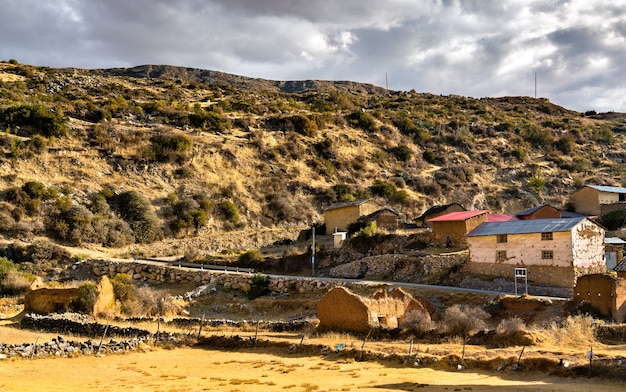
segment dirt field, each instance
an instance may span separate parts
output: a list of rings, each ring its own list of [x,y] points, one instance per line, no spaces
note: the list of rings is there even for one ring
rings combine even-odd
[[[395,359],[358,362],[354,358],[338,353],[291,353],[283,347],[252,347],[223,350],[207,347],[166,349],[158,348],[123,355],[93,356],[80,356],[73,358],[6,359],[0,361],[0,391],[83,391],[87,390],[110,391],[266,391],[271,390],[318,391],[495,391],[504,388],[510,391],[622,391],[626,389],[626,382],[605,381],[583,377],[569,378],[549,376],[537,371],[519,372],[471,369],[460,371],[452,369],[446,363],[436,367],[413,367]],[[42,342],[48,341],[57,335],[0,326],[0,343]],[[307,341],[310,348],[320,345],[332,347],[341,342],[347,349],[360,349],[361,341],[348,335],[328,335]],[[467,348],[467,356],[474,359],[483,356],[508,358],[516,356],[520,348],[493,350],[473,346]],[[408,348],[405,342],[368,342],[366,348],[375,352],[399,352]],[[298,343],[301,338],[298,334],[261,333],[259,339]],[[462,349],[457,345],[451,344],[434,347],[414,347],[426,358],[426,351],[433,355]],[[615,355],[619,348],[609,346],[598,349],[600,354]],[[547,355],[540,349],[529,349],[526,355]],[[211,332],[223,336],[232,336],[236,332]],[[560,353],[573,357],[574,353]],[[77,340],[81,337],[70,337]]]

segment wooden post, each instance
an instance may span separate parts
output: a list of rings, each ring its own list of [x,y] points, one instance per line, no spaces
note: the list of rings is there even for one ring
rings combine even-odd
[[[465,366],[464,358],[465,356],[465,352],[467,337],[464,337],[463,341],[462,354],[461,365],[463,368],[464,370]]]
[[[256,326],[256,328],[254,340],[254,341],[256,345],[257,337],[258,337],[259,325],[260,321],[257,321]]]
[[[370,335],[373,330],[373,328],[371,328],[366,336],[363,341],[361,349],[359,356],[359,361],[363,359],[362,358],[363,353],[365,344]]]
[[[413,339],[411,339],[410,343],[408,359],[410,360],[412,356],[413,346]]]
[[[108,323],[105,327],[105,329],[98,346],[98,348],[95,354],[98,355],[100,351],[102,343],[106,334],[108,330],[109,325]]]
[[[39,337],[37,337],[34,345],[33,350],[31,353],[30,360],[32,360],[34,355],[36,354],[37,346],[38,341]]]
[[[201,332],[203,327],[204,322],[205,314],[203,313],[199,329],[197,339],[199,340],[201,336]]]
[[[298,345],[302,346],[304,338],[305,338],[305,337],[304,333],[301,338],[300,344]]]
[[[521,358],[524,352],[526,346],[523,346],[522,350],[518,358],[517,364],[519,368],[520,364]]]

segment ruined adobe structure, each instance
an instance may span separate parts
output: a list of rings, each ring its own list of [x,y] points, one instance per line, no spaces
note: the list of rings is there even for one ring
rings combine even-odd
[[[626,321],[626,279],[621,278],[606,274],[593,274],[579,277],[574,292],[574,301],[578,303],[587,303],[597,310],[603,315],[611,318],[617,322],[621,323]]]
[[[356,294],[344,287],[338,287],[329,291],[318,303],[317,311],[320,322],[320,329],[345,331],[350,332],[367,332],[371,329],[380,327],[393,328],[398,328],[405,317],[410,314],[414,317],[418,316],[429,322],[437,310],[428,300],[415,298],[401,289],[395,288],[391,290],[383,289],[375,293],[371,299]]]
[[[25,311],[39,314],[60,313],[68,311],[70,306],[71,301],[79,295],[79,288],[75,287],[48,287],[40,277],[36,277],[27,290],[24,302],[24,307]],[[112,285],[107,277],[102,276],[97,288],[99,294],[94,305],[93,314],[95,315],[104,314],[115,308],[115,299]]]

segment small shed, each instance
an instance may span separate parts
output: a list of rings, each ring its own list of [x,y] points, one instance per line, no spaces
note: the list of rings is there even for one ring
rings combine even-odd
[[[442,244],[446,243],[446,239],[449,235],[453,245],[467,245],[466,234],[482,223],[488,220],[488,210],[474,210],[472,211],[465,211],[448,213],[429,220],[432,225],[433,242]]]
[[[605,257],[607,270],[611,270],[615,269],[618,264],[623,259],[624,255],[624,246],[626,243],[623,239],[616,237],[606,237],[605,240]]]
[[[366,223],[375,222],[377,227],[389,230],[396,230],[401,226],[400,219],[400,214],[394,210],[388,207],[384,207],[368,215],[359,217],[358,221]]]
[[[324,222],[326,226],[327,233],[331,233],[337,231],[347,231],[350,224],[355,222],[362,216],[368,215],[380,209],[381,205],[375,201],[367,199],[360,199],[355,201],[338,203],[329,206],[323,210]]]
[[[430,219],[453,212],[457,212],[466,211],[466,210],[461,204],[457,203],[451,203],[449,204],[432,206],[421,215],[415,219],[416,224],[423,227],[432,227],[432,223],[429,222]]]
[[[617,264],[617,266],[612,270],[616,272],[618,277],[625,278],[626,280],[626,260],[622,260],[621,262]]]

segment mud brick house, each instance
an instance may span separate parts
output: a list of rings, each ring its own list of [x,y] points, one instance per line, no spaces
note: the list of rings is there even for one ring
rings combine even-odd
[[[610,318],[619,323],[626,322],[626,279],[611,276],[607,274],[592,274],[579,277],[574,290],[574,301],[577,303],[587,303],[597,310],[603,315]]]
[[[466,211],[466,209],[461,205],[457,203],[452,203],[450,204],[433,206],[426,210],[422,215],[415,219],[415,223],[420,226],[432,227],[432,223],[429,222],[430,219],[453,212],[457,212]]]
[[[401,225],[400,217],[399,213],[392,209],[387,207],[385,207],[371,213],[371,214],[359,217],[357,221],[367,223],[373,222],[376,223],[377,227],[389,230],[394,230],[398,229]]]
[[[331,205],[323,210],[324,222],[326,226],[326,233],[331,234],[336,231],[347,231],[349,225],[357,221],[360,217],[369,215],[381,208],[380,204],[372,200],[364,199],[360,199],[355,201],[338,203]]]
[[[317,311],[321,329],[352,332],[367,332],[372,328],[382,327],[387,328],[396,328],[401,324],[402,319],[410,315],[411,319],[420,318],[428,321],[437,316],[435,306],[424,298],[415,297],[398,288],[390,290],[382,289],[376,292],[372,298],[364,297],[354,293],[344,287],[336,287],[329,291],[318,303]]]
[[[485,275],[512,278],[516,268],[526,268],[528,280],[536,283],[573,288],[577,277],[585,274],[606,272],[604,247],[605,229],[586,217],[574,218],[517,220],[505,222],[486,222],[481,224],[467,234],[470,254],[468,268],[471,273]]]
[[[626,209],[626,188],[607,186],[587,185],[575,191],[572,195],[572,202],[577,213],[599,216],[604,215],[615,210]]]
[[[453,246],[466,245],[466,234],[482,223],[487,222],[488,218],[488,210],[475,210],[469,211],[451,212],[428,220],[432,225],[433,242],[441,244],[446,243],[446,237],[450,236]]]

